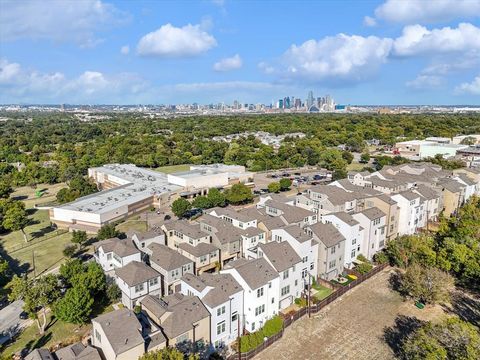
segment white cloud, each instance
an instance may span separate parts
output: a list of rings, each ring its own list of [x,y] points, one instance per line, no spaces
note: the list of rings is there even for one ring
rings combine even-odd
[[[213,65],[213,69],[218,72],[222,72],[234,70],[241,68],[243,64],[241,57],[237,54],[232,57],[222,59]]]
[[[120,50],[121,54],[126,55],[128,55],[130,51],[130,47],[127,45],[123,46],[122,46]]]
[[[377,25],[376,19],[372,17],[368,16],[365,16],[363,22],[364,25],[368,27],[373,27]]]
[[[162,26],[155,31],[147,34],[140,39],[137,48],[139,54],[145,56],[174,57],[182,57],[195,56],[203,53],[216,46],[217,42],[213,36],[204,31],[201,25],[193,25],[189,24],[180,28],[172,25],[169,23]]]
[[[68,78],[60,72],[44,73],[34,70],[26,69],[17,63],[12,63],[5,59],[0,59],[0,103],[17,102],[30,102],[34,103],[51,102],[77,102],[81,103],[98,102],[107,102],[114,99],[116,103],[121,96],[127,99],[147,89],[147,82],[130,73],[106,74],[96,71],[86,71],[74,78]]]
[[[445,82],[443,77],[435,75],[426,75],[422,74],[418,76],[414,79],[414,80],[406,82],[406,85],[411,88],[418,89],[436,89],[444,85]]]
[[[452,20],[458,18],[472,18],[480,16],[480,0],[388,0],[384,3],[375,9],[375,16],[380,19],[390,22],[409,24],[418,23],[418,22],[425,23],[443,22]]]
[[[275,72],[275,68],[267,63],[265,62],[261,62],[257,64],[258,68],[266,74],[271,74]]]
[[[475,50],[480,50],[480,28],[468,23],[460,23],[457,28],[446,27],[439,29],[428,30],[426,27],[419,25],[409,25],[404,28],[401,36],[396,39],[394,45],[394,54],[400,56],[410,56],[433,53],[465,52]]]
[[[2,1],[0,20],[2,36],[2,41],[11,41],[21,39],[48,40],[59,42],[72,41],[83,47],[93,47],[103,40],[95,37],[97,31],[129,21],[129,16],[115,8],[113,5],[97,0],[68,1],[64,0],[52,0],[47,3],[41,1],[27,0],[25,1]]]
[[[393,40],[388,38],[380,38],[373,36],[365,37],[354,35],[339,34],[332,37],[326,37],[320,40],[309,40],[298,46],[293,44],[283,56],[283,61],[286,68],[283,72],[290,78],[298,78],[312,82],[324,80],[340,80],[348,82],[353,82],[368,78],[377,71],[380,66],[386,61],[392,48]]]
[[[475,77],[473,81],[469,83],[463,83],[456,87],[455,89],[455,93],[458,94],[465,94],[480,95],[480,75],[476,77]]]
[[[265,82],[234,81],[229,81],[227,82],[218,82],[196,83],[182,83],[174,85],[175,90],[188,92],[192,92],[218,90],[232,90],[230,89],[239,90],[265,90],[272,89],[277,87],[277,85],[271,83]]]

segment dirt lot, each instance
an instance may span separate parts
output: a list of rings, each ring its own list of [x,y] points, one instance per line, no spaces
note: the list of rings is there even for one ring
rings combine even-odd
[[[393,359],[396,340],[399,332],[404,333],[403,328],[422,320],[437,320],[447,315],[440,305],[422,310],[417,309],[411,302],[404,302],[399,294],[389,288],[390,275],[393,270],[387,269],[353,289],[309,319],[305,317],[292,325],[286,330],[282,339],[257,356],[255,360],[288,359],[383,359]],[[389,341],[385,341],[386,334]]]

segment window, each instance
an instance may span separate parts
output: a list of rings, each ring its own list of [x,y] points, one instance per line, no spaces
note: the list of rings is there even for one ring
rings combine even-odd
[[[354,258],[355,258],[356,254],[356,252],[354,248],[351,252],[351,257]]]
[[[135,291],[136,293],[140,292],[144,290],[144,284],[142,283],[143,284],[139,284],[135,286]]]
[[[289,276],[289,271],[288,269],[284,271],[283,274],[283,279],[287,279]]]
[[[274,298],[272,298],[271,301],[272,305],[274,302]]]
[[[331,250],[331,254],[335,254],[335,252],[336,248],[334,247],[332,247]]]
[[[308,261],[308,256],[306,256],[302,258],[302,262],[305,263]]]
[[[188,341],[188,333],[184,333],[186,334],[181,335],[176,338],[176,342],[177,344],[181,344],[187,341]]]
[[[204,255],[200,257],[200,262],[202,262],[202,263],[207,261],[207,256]]]
[[[383,235],[385,233],[385,229],[383,226],[381,229],[381,234]]]
[[[299,285],[298,284],[298,280],[295,280],[295,286]]]
[[[217,316],[219,316],[225,313],[225,306],[223,306],[217,309]]]
[[[149,280],[149,284],[150,286],[154,286],[158,284],[158,277],[154,278]]]
[[[252,325],[251,328],[253,332],[255,329],[255,322],[252,322]]]
[[[107,260],[111,260],[112,259],[112,255],[113,254],[109,253],[107,255]]]
[[[352,245],[355,245],[356,243],[356,239],[353,239],[352,241]]]
[[[302,279],[306,277],[307,275],[307,269],[303,269],[302,272]]]
[[[259,297],[263,296],[264,292],[263,286],[262,288],[257,289],[257,297]]]
[[[377,218],[379,219],[375,219],[373,222],[373,225],[377,225],[380,224],[380,218]]]
[[[336,266],[336,260],[333,260],[329,262],[329,269],[330,269]]]
[[[290,286],[288,285],[284,287],[281,290],[281,296],[283,296],[289,293],[290,291]]]
[[[256,308],[255,309],[255,316],[257,316],[265,312],[265,306],[264,304],[260,306]]]
[[[233,322],[237,321],[238,316],[237,312],[234,312],[232,315],[231,321]]]
[[[313,261],[310,265],[310,270],[313,270],[314,269],[314,265]]]
[[[226,328],[225,321],[223,321],[217,324],[217,335],[224,333]]]

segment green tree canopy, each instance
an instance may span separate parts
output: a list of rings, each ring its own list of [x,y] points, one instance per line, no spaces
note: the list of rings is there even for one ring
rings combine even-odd
[[[225,195],[227,200],[230,204],[236,205],[240,204],[247,203],[253,200],[253,195],[251,189],[245,185],[241,183],[237,183],[239,184],[234,184],[231,188],[225,191]]]
[[[92,311],[92,308],[94,301],[89,291],[85,286],[78,285],[67,290],[64,296],[55,304],[54,309],[55,316],[59,319],[68,323],[83,324],[87,322]]]
[[[99,240],[103,240],[112,238],[117,237],[121,234],[120,233],[116,228],[114,224],[106,224],[100,228],[97,234],[97,239]]]
[[[15,202],[14,204],[7,209],[3,217],[2,225],[5,229],[13,231],[21,231],[23,235],[25,242],[29,242],[27,236],[24,230],[29,223],[28,216],[23,203],[19,202]]]
[[[280,186],[280,190],[284,191],[289,190],[292,184],[292,181],[288,178],[281,178],[279,182]]]
[[[183,198],[177,198],[172,204],[171,209],[172,207],[172,212],[179,218],[183,217],[187,211],[191,209],[192,208],[192,204],[187,200]]]
[[[272,182],[268,184],[268,188],[269,192],[274,193],[278,193],[280,191],[281,187],[280,183],[278,182]]]
[[[226,200],[225,195],[215,188],[210,188],[208,192],[207,197],[210,203],[211,207],[221,207],[225,206]]]

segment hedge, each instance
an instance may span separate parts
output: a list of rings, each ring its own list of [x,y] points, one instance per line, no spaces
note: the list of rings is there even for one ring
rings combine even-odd
[[[266,321],[264,327],[253,333],[248,334],[241,337],[240,342],[240,351],[243,353],[247,352],[256,348],[263,343],[265,337],[269,337],[273,336],[277,334],[282,330],[283,326],[283,319],[278,315]]]

